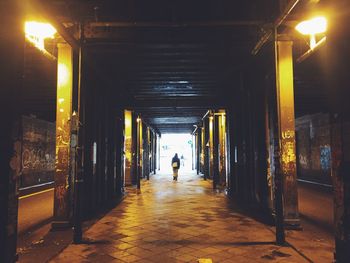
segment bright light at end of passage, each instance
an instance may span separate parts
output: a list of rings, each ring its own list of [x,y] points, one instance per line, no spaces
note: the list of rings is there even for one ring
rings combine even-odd
[[[53,38],[57,31],[56,30],[51,24],[32,21],[27,21],[29,22],[25,22],[25,35],[27,39],[31,42],[39,49],[44,50],[44,40],[47,38]]]
[[[301,22],[296,26],[296,30],[302,34],[305,35],[313,35],[322,33],[326,32],[327,28],[327,19],[324,17],[315,17],[315,18]]]

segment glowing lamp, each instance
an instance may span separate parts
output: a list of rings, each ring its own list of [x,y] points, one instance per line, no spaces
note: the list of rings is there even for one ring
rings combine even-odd
[[[305,21],[301,22],[296,26],[296,30],[302,34],[305,35],[314,35],[326,32],[327,28],[327,21],[325,17],[315,17],[315,18]]]
[[[56,30],[51,24],[32,21],[27,21],[29,22],[25,22],[25,35],[28,40],[32,43],[34,44],[34,46],[41,50],[45,50],[44,45],[44,40],[48,38],[53,38],[57,31]]]
[[[309,35],[310,37],[310,48],[313,49],[317,46],[316,38],[316,34],[326,33],[327,29],[327,19],[324,17],[315,17],[315,18],[301,22],[295,27],[297,31],[304,35]],[[324,37],[323,41],[326,38]]]

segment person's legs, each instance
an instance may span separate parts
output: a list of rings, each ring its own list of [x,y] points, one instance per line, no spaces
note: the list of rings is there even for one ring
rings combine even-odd
[[[174,169],[174,180],[177,181],[178,173],[178,169]]]

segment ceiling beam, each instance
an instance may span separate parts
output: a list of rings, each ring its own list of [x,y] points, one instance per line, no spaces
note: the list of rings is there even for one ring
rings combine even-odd
[[[220,21],[198,21],[200,22],[191,21],[178,23],[170,22],[172,23],[166,22],[125,22],[92,22],[88,25],[93,28],[114,28],[112,27],[121,28],[145,28],[143,27],[150,28],[177,28],[200,27],[259,27],[265,23],[263,21],[247,20],[224,20]]]

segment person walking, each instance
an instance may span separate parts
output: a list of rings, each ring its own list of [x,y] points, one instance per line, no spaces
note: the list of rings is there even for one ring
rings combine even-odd
[[[173,172],[173,180],[176,181],[177,181],[178,173],[178,171],[180,167],[180,158],[179,160],[178,156],[176,152],[175,155],[172,159],[171,166],[172,164]]]
[[[184,158],[183,153],[180,158],[181,167],[182,165],[184,168]]]

